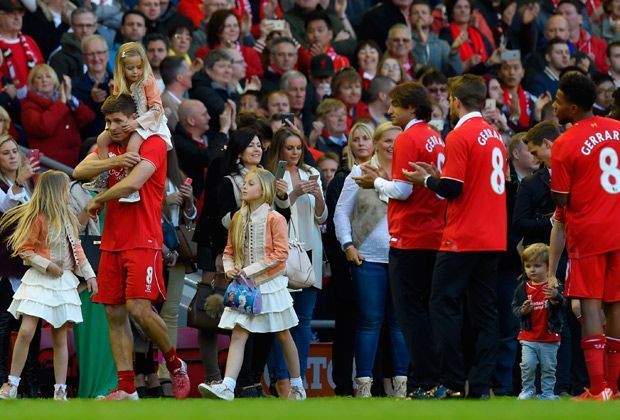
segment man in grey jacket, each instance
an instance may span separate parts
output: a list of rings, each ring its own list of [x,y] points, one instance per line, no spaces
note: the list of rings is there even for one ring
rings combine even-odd
[[[414,41],[414,45],[412,53],[416,59],[418,64],[423,65],[431,64],[440,70],[448,77],[462,74],[463,70],[463,66],[457,49],[452,49],[450,45],[444,40],[439,39],[437,35],[431,31],[431,26],[433,21],[431,5],[428,0],[414,0],[410,8],[410,19],[412,30],[412,37]]]

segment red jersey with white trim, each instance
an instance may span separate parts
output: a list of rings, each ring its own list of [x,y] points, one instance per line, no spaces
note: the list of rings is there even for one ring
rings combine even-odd
[[[439,249],[445,221],[446,200],[439,197],[429,189],[415,186],[410,196],[405,200],[390,199],[388,203],[388,221],[391,247],[401,249],[420,249],[435,250]],[[412,170],[408,162],[425,162],[436,165],[441,168],[445,159],[445,145],[439,134],[430,127],[426,122],[419,121],[397,136],[393,146],[392,179],[409,183],[403,174],[402,169]]]
[[[167,167],[167,157],[166,144],[161,137],[154,135],[143,141],[140,150],[141,159],[151,163],[157,169],[140,189],[140,201],[135,203],[122,203],[117,200],[111,200],[107,202],[104,223],[105,227],[102,238],[101,249],[107,251],[119,251],[142,248],[161,249],[163,241],[161,218]],[[125,170],[119,167],[109,171],[108,185],[111,187],[122,180],[125,176]],[[110,152],[117,156],[126,152],[126,148],[116,143],[110,143]]]
[[[568,203],[565,207],[565,215],[567,250],[570,258],[580,258],[604,253],[620,249],[620,209],[620,122],[608,118],[594,117],[576,123],[553,143],[551,157],[552,166],[551,189],[555,193],[569,194]]]
[[[549,331],[548,324],[549,308],[550,302],[545,295],[545,287],[547,283],[535,284],[528,280],[524,285],[527,297],[532,303],[533,310],[530,314],[531,325],[529,330],[521,330],[518,335],[517,339],[533,342],[556,342],[561,340],[560,335]]]
[[[506,251],[507,220],[505,187],[506,157],[505,147],[497,130],[491,126],[477,112],[468,114],[461,119],[454,130],[449,133],[446,139],[446,161],[440,178],[455,180],[463,184],[461,195],[452,200],[448,200],[445,226],[440,250],[455,252],[478,251]]]

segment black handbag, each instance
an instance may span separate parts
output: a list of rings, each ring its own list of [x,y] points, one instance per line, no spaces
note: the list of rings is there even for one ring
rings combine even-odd
[[[84,253],[92,268],[95,273],[98,273],[98,268],[101,255],[100,247],[101,243],[101,236],[93,235],[89,235],[88,224],[84,235],[80,235],[80,240]]]
[[[225,291],[228,284],[224,273],[207,272],[203,274],[203,279],[197,283],[197,290],[188,307],[187,318],[187,326],[206,331],[221,334],[230,334],[231,331],[217,328],[224,308],[223,300]]]

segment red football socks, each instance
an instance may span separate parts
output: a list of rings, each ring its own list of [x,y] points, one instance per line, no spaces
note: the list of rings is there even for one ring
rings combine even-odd
[[[134,380],[134,370],[128,370],[126,371],[118,371],[118,389],[126,392],[130,394],[134,393],[136,390]]]
[[[613,393],[618,393],[618,381],[620,374],[620,339],[618,338],[606,337],[605,356],[605,366],[607,386],[612,389]]]
[[[176,369],[181,367],[181,362],[179,358],[177,356],[176,351],[174,347],[172,347],[169,351],[163,354],[167,369],[171,373]]]
[[[590,392],[594,395],[601,393],[606,387],[604,370],[605,354],[605,336],[602,334],[596,334],[582,339],[581,346],[584,352],[584,356],[590,380]]]

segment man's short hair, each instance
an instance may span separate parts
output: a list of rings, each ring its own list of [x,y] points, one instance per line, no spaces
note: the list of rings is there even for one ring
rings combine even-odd
[[[222,49],[217,48],[211,51],[207,56],[205,60],[204,67],[207,69],[213,69],[216,63],[222,61],[227,61],[232,62],[233,60],[227,52]]]
[[[166,47],[167,50],[168,48],[168,40],[166,37],[159,33],[150,33],[152,34],[148,34],[145,38],[144,41],[145,51],[148,47],[149,43],[157,41],[160,41],[164,43]]]
[[[514,151],[518,149],[526,144],[525,140],[526,136],[526,132],[521,132],[513,135],[508,145],[508,149],[509,159],[511,159]]]
[[[308,29],[308,25],[312,22],[316,21],[321,20],[325,22],[328,30],[332,30],[332,23],[329,16],[325,11],[321,10],[314,10],[305,17],[305,23],[304,28]]]
[[[183,57],[179,56],[168,56],[161,62],[160,67],[160,73],[165,86],[168,86],[175,82],[176,78],[183,70],[183,64],[185,61]]]
[[[420,80],[423,85],[427,87],[433,84],[447,84],[448,80],[444,73],[437,69],[435,70],[429,71],[422,76]]]
[[[321,117],[329,113],[337,110],[342,109],[346,111],[346,105],[341,101],[337,99],[330,98],[326,98],[319,104],[316,110],[316,116]]]
[[[136,15],[142,17],[146,26],[147,19],[145,15],[141,12],[137,10],[133,9],[135,10],[129,10],[124,13],[122,17],[121,24],[122,27],[125,23],[127,16],[132,15]]]
[[[415,5],[424,5],[428,7],[432,12],[433,8],[430,1],[428,0],[413,0],[410,6],[409,11]]]
[[[563,4],[568,4],[573,5],[576,9],[577,13],[581,13],[582,10],[585,6],[577,0],[561,0],[556,7],[556,11],[558,7]]]
[[[87,35],[84,39],[83,38],[80,45],[82,53],[84,51],[86,46],[90,44],[92,41],[97,40],[101,42],[105,45],[106,50],[108,50],[108,45],[106,40],[101,35],[97,34]]]
[[[101,107],[101,112],[105,115],[113,114],[114,113],[121,112],[128,117],[137,112],[136,106],[134,101],[130,95],[124,94],[114,96],[113,94],[106,99]]]
[[[306,87],[308,81],[305,75],[302,73],[296,70],[289,70],[282,75],[280,81],[280,86],[282,90],[288,91],[289,86],[290,82],[294,79],[301,78],[305,80],[306,82]]]
[[[568,45],[567,41],[558,38],[554,38],[550,40],[549,40],[546,46],[545,47],[545,54],[551,54],[552,50],[555,45],[564,45],[568,46]]]
[[[606,55],[609,59],[610,58],[612,49],[620,47],[620,40],[612,42],[607,46],[606,51]]]
[[[368,98],[368,103],[373,102],[378,99],[380,92],[388,93],[396,84],[391,78],[384,76],[376,76],[371,82],[368,88],[367,92]]]
[[[591,77],[594,84],[597,86],[605,82],[609,82],[613,84],[614,84],[614,80],[609,74],[600,72],[595,72]]]
[[[484,79],[480,76],[469,74],[465,74],[463,75],[450,78],[448,82],[448,86],[450,94],[453,98],[457,98],[468,111],[480,111],[486,99],[487,88]]]
[[[287,37],[283,36],[275,39],[270,43],[269,50],[272,54],[274,51],[276,46],[280,44],[287,43],[291,45],[296,49],[296,45],[292,38]]]
[[[542,121],[532,127],[526,132],[525,143],[532,143],[533,145],[540,146],[542,145],[544,140],[548,140],[552,142],[561,135],[560,127],[556,123],[552,121]]]
[[[96,16],[94,12],[91,10],[87,8],[82,6],[77,8],[72,12],[71,17],[71,24],[73,24],[73,22],[74,18],[80,15],[85,14],[91,14],[95,19],[96,21]]]
[[[431,100],[427,90],[421,83],[412,81],[398,85],[389,92],[390,99],[393,105],[405,108],[412,107],[415,109],[415,117],[421,120],[427,121],[431,120],[432,108]]]
[[[571,71],[562,76],[559,83],[558,90],[562,92],[567,101],[579,107],[583,111],[589,111],[592,107],[596,99],[596,87],[589,77],[581,73],[575,71]]]

